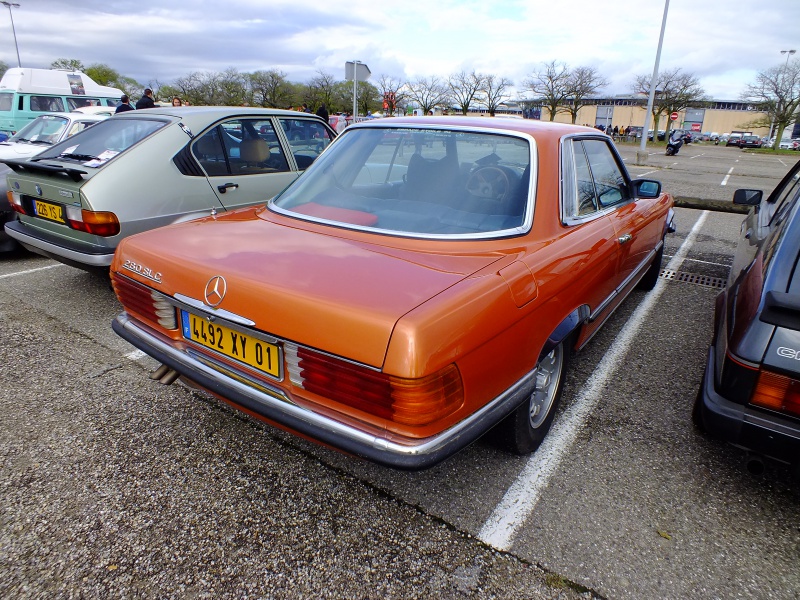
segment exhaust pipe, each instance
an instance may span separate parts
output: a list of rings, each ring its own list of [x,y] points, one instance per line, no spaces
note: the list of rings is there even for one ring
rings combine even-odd
[[[164,385],[170,385],[180,377],[180,373],[171,368],[166,365],[162,364],[150,375],[150,378]]]
[[[764,473],[765,467],[762,457],[758,455],[753,454],[748,456],[746,462],[746,466],[747,470],[751,475],[758,476],[762,475]]]
[[[150,379],[155,380],[159,380],[171,369],[167,365],[161,364],[155,371],[150,374]]]

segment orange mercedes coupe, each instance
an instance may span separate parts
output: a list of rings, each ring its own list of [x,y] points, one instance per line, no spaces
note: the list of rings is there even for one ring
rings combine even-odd
[[[379,119],[349,126],[299,179],[266,204],[133,235],[120,243],[111,267],[113,286],[125,310],[112,324],[118,334],[163,364],[152,376],[167,384],[180,377],[253,416],[317,442],[392,467],[417,470],[438,463],[494,428],[502,443],[517,454],[534,451],[547,434],[556,413],[571,352],[584,346],[634,287],[651,289],[658,279],[666,235],[672,228],[673,200],[655,180],[631,179],[610,138],[592,128],[518,119],[441,117]]]

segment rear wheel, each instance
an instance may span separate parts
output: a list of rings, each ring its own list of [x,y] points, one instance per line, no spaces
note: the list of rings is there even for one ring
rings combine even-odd
[[[670,146],[667,146],[666,150],[666,154],[667,156],[671,156],[674,155],[674,148]]]
[[[660,275],[661,268],[663,257],[664,247],[663,242],[661,247],[657,253],[653,261],[645,274],[639,282],[637,288],[642,290],[649,291],[654,288]]]
[[[562,341],[548,354],[542,358],[537,366],[535,377],[535,386],[529,398],[501,423],[498,431],[501,444],[509,450],[518,454],[526,454],[535,451],[542,442],[551,427],[562,393],[569,352],[569,347],[566,341]]]

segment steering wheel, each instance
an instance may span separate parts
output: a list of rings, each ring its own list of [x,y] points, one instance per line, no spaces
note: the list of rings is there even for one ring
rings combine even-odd
[[[486,166],[477,169],[471,173],[465,185],[467,191],[473,195],[479,197],[499,201],[503,200],[511,190],[511,182],[507,173],[501,168],[494,166]]]

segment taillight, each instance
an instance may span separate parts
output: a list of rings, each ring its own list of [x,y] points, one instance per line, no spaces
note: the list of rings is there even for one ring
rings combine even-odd
[[[24,207],[23,209],[21,197],[19,193],[8,190],[7,193],[7,197],[10,205],[13,210],[21,214],[25,214]]]
[[[800,382],[788,377],[766,371],[762,371],[759,376],[756,388],[751,399],[752,404],[773,410],[800,416]]]
[[[68,224],[71,228],[91,234],[106,237],[117,235],[120,231],[120,224],[115,214],[111,212],[93,211],[86,210],[76,206],[66,206],[66,219]]]
[[[438,372],[422,378],[408,379],[388,375],[327,355],[288,343],[284,347],[289,377],[293,384],[310,392],[368,413],[407,426],[424,426],[450,415],[462,406],[464,400],[463,387],[459,371],[455,365],[449,365]]]
[[[167,296],[127,278],[119,276],[112,271],[111,276],[112,285],[117,296],[126,311],[131,311],[153,323],[157,323],[168,330],[176,330],[178,326],[175,307],[169,303]]]

